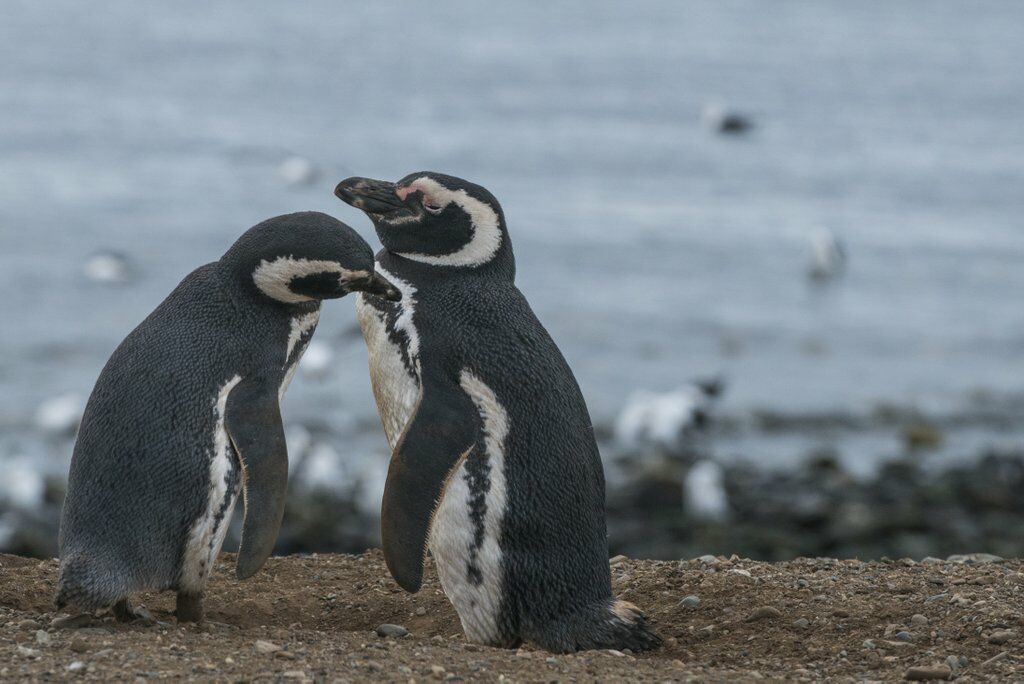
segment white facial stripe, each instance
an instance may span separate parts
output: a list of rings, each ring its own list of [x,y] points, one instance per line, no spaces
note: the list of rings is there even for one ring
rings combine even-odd
[[[396,226],[409,223],[415,223],[420,221],[421,217],[416,214],[409,214],[407,213],[396,216],[384,215],[379,220],[389,226]]]
[[[266,295],[278,301],[289,303],[312,301],[310,297],[293,292],[288,286],[295,277],[302,277],[324,272],[338,273],[339,280],[347,280],[370,275],[367,271],[346,269],[336,262],[325,260],[296,259],[290,256],[283,256],[270,261],[263,260],[253,273],[253,279],[258,288]]]
[[[445,255],[430,255],[414,253],[400,253],[401,256],[423,263],[442,266],[478,266],[490,261],[501,247],[502,237],[498,216],[494,209],[487,204],[471,196],[464,190],[450,190],[431,178],[424,176],[412,182],[410,186],[429,196],[432,203],[443,208],[454,202],[469,215],[474,230],[472,239],[458,251]]]

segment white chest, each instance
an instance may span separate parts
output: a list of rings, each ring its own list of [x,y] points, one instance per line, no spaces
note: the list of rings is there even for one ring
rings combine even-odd
[[[281,402],[298,368],[301,357],[319,320],[320,311],[316,310],[292,319],[289,336],[284,356],[285,360],[283,368],[284,374],[278,390],[278,401]]]
[[[420,384],[418,375],[419,361],[419,338],[413,322],[415,289],[399,279],[386,273],[381,273],[402,291],[403,297],[398,315],[393,317],[389,328],[388,315],[366,302],[365,295],[360,294],[357,299],[357,316],[367,345],[370,377],[376,402],[389,446],[394,449],[419,400]]]

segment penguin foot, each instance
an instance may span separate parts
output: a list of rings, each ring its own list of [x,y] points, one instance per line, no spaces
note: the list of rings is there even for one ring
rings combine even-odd
[[[118,622],[125,623],[137,621],[147,625],[155,624],[155,620],[151,613],[144,607],[135,608],[131,606],[127,599],[121,599],[113,604],[110,609],[115,618]]]
[[[110,609],[115,618],[119,622],[130,622],[137,618],[134,610],[129,603],[127,599],[121,599],[113,604]]]
[[[201,622],[204,616],[203,601],[203,594],[177,593],[175,614],[178,622]]]
[[[646,651],[659,647],[663,641],[647,624],[643,612],[629,602],[613,599],[608,599],[590,605],[545,627],[533,640],[549,651],[563,653],[594,649],[629,649],[634,652]]]

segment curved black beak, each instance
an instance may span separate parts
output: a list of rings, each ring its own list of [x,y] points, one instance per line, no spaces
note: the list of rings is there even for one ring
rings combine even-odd
[[[351,177],[340,182],[335,189],[335,195],[344,202],[369,214],[383,214],[397,210],[406,210],[406,206],[396,192],[396,184],[386,181],[357,177]]]
[[[350,292],[357,291],[365,292],[372,295],[391,301],[399,301],[402,297],[401,292],[390,282],[375,272],[367,275],[347,280],[344,285],[345,289]]]

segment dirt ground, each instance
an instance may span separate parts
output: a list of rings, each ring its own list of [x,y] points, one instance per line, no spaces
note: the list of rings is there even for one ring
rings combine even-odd
[[[528,645],[516,652],[468,644],[433,572],[418,595],[406,594],[389,578],[378,551],[358,556],[318,555],[271,558],[259,575],[241,583],[233,577],[233,556],[222,555],[207,594],[207,621],[201,625],[178,626],[172,616],[173,594],[140,596],[156,623],[120,625],[103,616],[76,627],[61,626],[52,604],[57,562],[0,555],[0,669],[1,679],[112,679],[185,678],[206,680],[431,681],[751,680],[760,678],[901,680],[905,677],[1024,680],[1024,610],[1024,564],[1018,561],[951,562],[932,559],[871,562],[806,559],[774,564],[710,556],[688,561],[639,561],[618,557],[612,560],[615,593],[641,607],[665,640],[664,648],[648,655],[601,651],[555,656]],[[410,634],[401,638],[377,636],[375,629],[383,623],[402,625]]]

